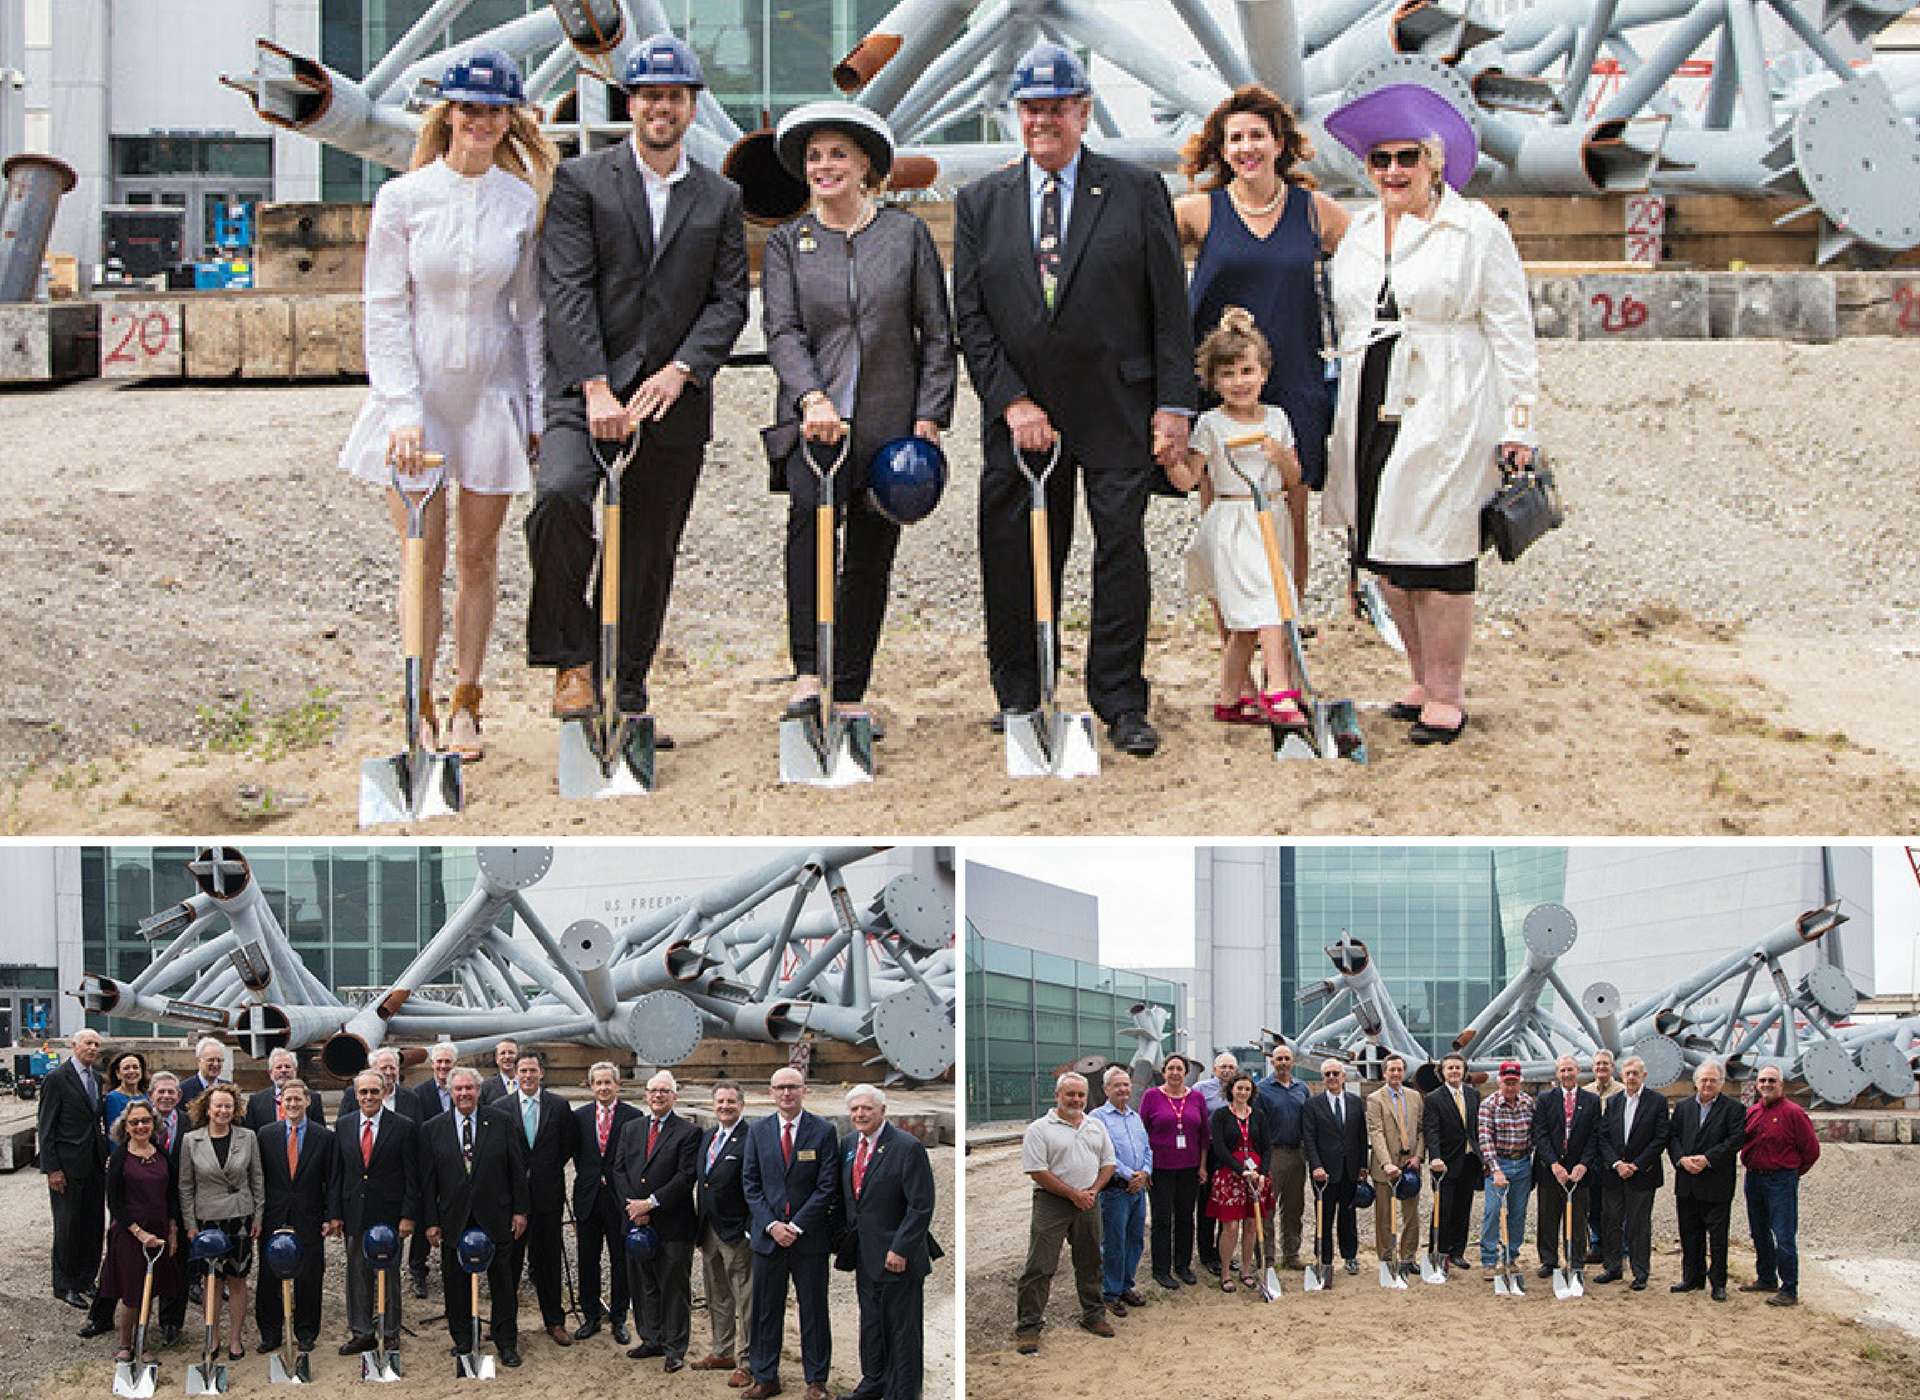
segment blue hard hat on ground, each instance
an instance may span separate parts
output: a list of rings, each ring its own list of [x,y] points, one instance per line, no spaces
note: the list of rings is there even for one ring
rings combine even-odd
[[[626,1238],[626,1247],[628,1255],[635,1259],[643,1260],[652,1257],[658,1246],[658,1236],[651,1226],[635,1224],[629,1227]]]
[[[939,446],[913,435],[890,440],[879,447],[868,465],[868,500],[878,512],[896,524],[908,524],[928,517],[938,504],[947,476],[947,462]]]
[[[524,82],[518,66],[508,54],[497,48],[481,47],[452,62],[445,71],[438,91],[442,99],[458,103],[473,103],[496,106],[519,106],[525,101]]]
[[[1416,1167],[1408,1167],[1400,1175],[1394,1184],[1394,1195],[1402,1201],[1418,1198],[1421,1186],[1419,1172]]]
[[[399,1254],[398,1237],[393,1227],[384,1223],[377,1223],[368,1227],[364,1233],[362,1246],[364,1258],[371,1264],[380,1267],[392,1262]]]
[[[1353,1205],[1356,1209],[1366,1209],[1373,1205],[1376,1193],[1372,1181],[1363,1177],[1356,1183],[1354,1192]]]
[[[273,1233],[262,1251],[266,1262],[276,1276],[285,1279],[295,1277],[300,1270],[303,1259],[303,1248],[297,1236],[290,1229]]]
[[[218,1228],[209,1227],[199,1231],[191,1242],[190,1257],[196,1261],[208,1261],[225,1257],[231,1250],[231,1242],[226,1232]]]
[[[460,1237],[457,1248],[458,1263],[467,1273],[479,1273],[485,1271],[493,1260],[495,1249],[494,1243],[486,1231],[476,1227],[467,1229]]]
[[[622,87],[629,91],[642,86],[683,86],[698,88],[706,86],[701,66],[691,47],[670,32],[662,32],[645,39],[629,56],[622,75]]]
[[[1040,41],[1028,50],[1016,67],[1010,98],[1014,101],[1085,96],[1092,92],[1085,66],[1071,50],[1049,41]]]

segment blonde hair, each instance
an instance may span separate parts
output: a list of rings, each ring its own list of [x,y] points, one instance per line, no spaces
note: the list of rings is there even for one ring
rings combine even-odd
[[[538,195],[543,209],[552,184],[553,174],[559,160],[558,151],[542,133],[529,107],[521,105],[510,108],[509,127],[493,153],[495,165],[529,184]],[[455,104],[443,99],[427,112],[408,168],[415,171],[445,156],[451,142],[450,114]]]
[[[1218,325],[1201,341],[1196,354],[1196,370],[1203,384],[1211,389],[1214,376],[1222,367],[1249,353],[1254,355],[1264,370],[1271,372],[1273,360],[1270,344],[1258,327],[1252,313],[1238,306],[1229,306],[1222,312]]]

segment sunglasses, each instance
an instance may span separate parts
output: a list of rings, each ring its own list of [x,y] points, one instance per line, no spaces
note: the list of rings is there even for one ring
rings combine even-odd
[[[471,121],[509,115],[510,110],[507,106],[472,102],[461,102],[456,105],[459,112]]]
[[[1375,170],[1384,171],[1397,166],[1404,170],[1414,169],[1424,160],[1424,153],[1419,146],[1392,150],[1376,149],[1369,152],[1368,159],[1369,166]]]

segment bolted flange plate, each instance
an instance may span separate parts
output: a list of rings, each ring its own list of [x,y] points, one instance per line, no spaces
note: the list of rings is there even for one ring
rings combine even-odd
[[[873,1020],[874,1039],[884,1057],[902,1073],[917,1080],[934,1080],[950,1070],[955,1060],[954,1027],[950,1008],[933,1004],[920,987],[908,987],[875,1002]]]
[[[543,879],[551,867],[554,852],[550,846],[509,846],[480,846],[476,854],[479,869],[490,883],[503,890],[523,890]]]
[[[1792,142],[1795,164],[1809,194],[1837,229],[1884,250],[1903,251],[1920,245],[1920,134],[1904,119],[1881,77],[1869,73],[1819,92],[1805,102],[1793,123]]]
[[[1610,982],[1598,981],[1588,985],[1581,995],[1582,1006],[1589,1016],[1597,1019],[1618,1013],[1620,1009],[1620,995],[1617,987]]]
[[[877,912],[883,914],[892,929],[910,948],[922,953],[931,953],[952,945],[954,930],[954,910],[951,896],[932,882],[916,874],[904,873],[888,881],[875,901]]]
[[[1801,987],[1827,1015],[1837,1018],[1850,1015],[1858,1003],[1858,992],[1845,972],[1829,964],[1821,964],[1812,969],[1802,980]]]
[[[1840,1044],[1830,1041],[1820,1041],[1808,1047],[1802,1055],[1800,1070],[1810,1089],[1824,1102],[1838,1106],[1848,1104],[1869,1086],[1869,1073],[1860,1067]]]
[[[581,919],[565,928],[560,941],[563,954],[574,969],[581,972],[595,971],[606,965],[614,946],[614,936],[606,925],[594,919]]]
[[[1577,940],[1577,921],[1565,906],[1555,903],[1543,903],[1530,910],[1523,921],[1523,939],[1530,952],[1543,957],[1558,957],[1568,952]]]
[[[1641,1039],[1631,1047],[1630,1054],[1639,1057],[1645,1062],[1647,1075],[1646,1083],[1649,1088],[1663,1088],[1680,1080],[1685,1072],[1686,1064],[1679,1044],[1668,1036],[1656,1035]]]
[[[658,990],[637,999],[627,1017],[626,1032],[627,1043],[639,1059],[650,1064],[669,1065],[683,1062],[700,1043],[704,1035],[704,1022],[699,1007],[678,991]]]
[[[1906,1098],[1916,1094],[1916,1082],[1914,1068],[1890,1040],[1882,1039],[1869,1042],[1859,1050],[1859,1065],[1868,1076],[1873,1087],[1889,1097]]]

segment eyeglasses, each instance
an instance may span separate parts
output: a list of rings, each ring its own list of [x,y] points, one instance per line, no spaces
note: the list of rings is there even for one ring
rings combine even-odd
[[[1376,149],[1369,152],[1368,163],[1373,170],[1384,171],[1396,166],[1404,170],[1415,169],[1422,161],[1425,153],[1419,146],[1390,150]]]
[[[495,116],[506,117],[511,112],[507,106],[472,102],[456,103],[457,110],[469,120],[489,119]]]

